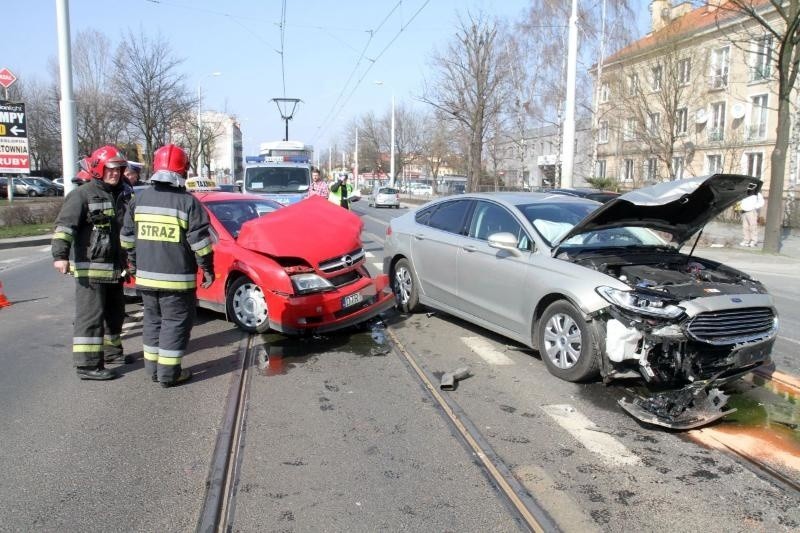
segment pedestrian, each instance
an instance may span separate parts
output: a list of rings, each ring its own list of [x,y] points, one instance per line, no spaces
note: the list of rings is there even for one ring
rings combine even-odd
[[[739,207],[741,214],[743,238],[739,245],[745,247],[756,247],[758,240],[758,214],[759,210],[765,203],[764,198],[760,192],[756,194],[747,196],[739,202]]]
[[[124,175],[124,177],[128,184],[132,187],[136,187],[139,183],[142,164],[137,162],[129,161],[128,160]]]
[[[185,189],[189,160],[185,150],[169,143],[154,152],[151,186],[139,192],[127,212],[121,238],[122,246],[128,250],[129,267],[136,278],[136,289],[140,292],[144,309],[142,336],[145,370],[149,378],[167,388],[191,379],[191,371],[182,367],[182,360],[186,353],[195,316],[197,266],[203,271],[202,288],[208,288],[213,282],[213,255],[209,230],[209,218],[201,203]]]
[[[312,167],[311,172],[312,177],[312,181],[311,185],[309,189],[308,197],[315,195],[320,196],[323,198],[328,198],[329,194],[329,188],[326,182],[321,179],[320,170],[316,167]]]
[[[330,192],[328,198],[331,202],[349,210],[350,201],[353,191],[353,186],[349,183],[348,174],[346,173],[340,173],[330,188]]]
[[[109,380],[117,376],[114,371],[105,367],[106,363],[132,363],[134,358],[124,353],[120,337],[125,314],[123,287],[123,257],[119,237],[122,222],[121,214],[115,207],[121,194],[121,180],[126,161],[116,147],[108,145],[95,150],[86,162],[86,172],[90,173],[92,179],[68,194],[55,222],[56,226],[51,248],[55,269],[62,274],[72,274],[76,282],[74,327],[72,350],[74,363],[78,377],[84,380]]]

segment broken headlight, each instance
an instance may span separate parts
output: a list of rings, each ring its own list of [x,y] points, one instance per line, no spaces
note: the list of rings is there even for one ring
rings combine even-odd
[[[663,299],[655,295],[642,293],[635,291],[625,291],[606,286],[600,286],[595,291],[610,303],[626,311],[638,314],[663,318],[677,318],[685,311],[681,308],[669,303]]]

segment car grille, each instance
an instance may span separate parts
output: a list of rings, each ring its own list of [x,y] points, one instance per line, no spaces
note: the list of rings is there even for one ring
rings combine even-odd
[[[349,268],[363,260],[365,255],[363,248],[359,248],[341,256],[325,260],[320,263],[319,267],[322,272],[329,273],[335,272],[342,269]]]
[[[695,340],[717,345],[754,341],[773,335],[777,328],[777,320],[771,308],[744,308],[702,313],[690,320],[686,327],[687,334]]]
[[[357,269],[326,279],[333,285],[338,288],[358,281],[362,277]]]

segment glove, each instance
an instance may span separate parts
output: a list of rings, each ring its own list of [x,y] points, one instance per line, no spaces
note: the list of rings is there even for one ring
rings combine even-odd
[[[215,278],[213,271],[203,270],[203,281],[200,286],[205,289],[209,288],[212,284]]]

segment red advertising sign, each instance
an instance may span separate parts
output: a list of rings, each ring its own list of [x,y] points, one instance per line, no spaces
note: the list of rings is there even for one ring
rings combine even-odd
[[[3,88],[7,88],[14,83],[17,79],[11,71],[6,68],[0,69],[0,84]]]

